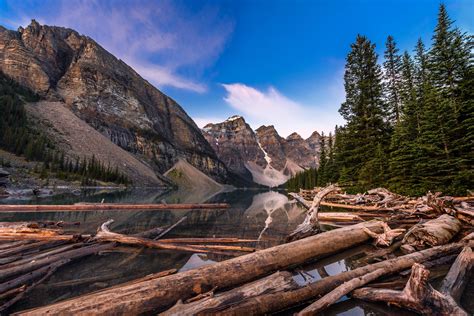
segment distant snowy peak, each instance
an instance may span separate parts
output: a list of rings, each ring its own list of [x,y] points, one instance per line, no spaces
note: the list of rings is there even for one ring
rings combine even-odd
[[[316,167],[319,160],[320,136],[318,132],[314,132],[306,141],[297,133],[293,133],[285,138],[281,137],[273,125],[263,125],[254,131],[242,116],[235,115],[222,122],[208,124],[202,129],[202,133],[216,152],[220,160],[224,162],[231,171],[249,179],[256,183],[272,187],[278,186],[286,182],[291,176],[308,168]]]

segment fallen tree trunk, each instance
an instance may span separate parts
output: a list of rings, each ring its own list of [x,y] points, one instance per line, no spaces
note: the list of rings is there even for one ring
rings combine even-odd
[[[354,214],[339,212],[323,212],[318,214],[318,220],[323,221],[363,221],[363,219],[358,215],[360,214]],[[310,210],[311,206],[307,201],[297,194],[295,193],[289,193],[290,197],[291,196],[302,205],[305,209]],[[321,204],[322,206],[322,201]]]
[[[224,209],[229,208],[229,204],[225,203],[205,204],[125,204],[105,203],[103,204],[85,204],[63,205],[0,205],[0,213],[17,212],[49,212],[82,211],[115,210],[113,211],[125,210],[123,211],[132,210],[164,210],[187,209]]]
[[[368,273],[362,277],[356,278],[344,283],[333,290],[324,296],[308,306],[298,313],[296,314],[299,316],[317,315],[322,311],[339,300],[343,296],[349,293],[355,289],[373,281],[391,272],[386,270],[382,268]]]
[[[379,269],[383,269],[393,273],[404,270],[411,267],[414,263],[427,261],[461,251],[462,248],[467,245],[474,245],[474,241],[467,241],[449,244],[428,249],[391,259],[358,268],[327,277],[292,291],[269,294],[265,294],[248,300],[243,303],[225,310],[225,315],[255,315],[266,314],[283,310],[296,305],[304,303],[312,299],[320,297],[342,284],[355,278],[363,276]]]
[[[311,206],[302,224],[298,225],[298,227],[287,237],[287,241],[292,241],[300,239],[320,232],[318,216],[320,204],[323,198],[327,195],[333,192],[340,190],[337,186],[333,185],[329,185],[317,193],[314,198]]]
[[[225,255],[228,253],[220,252],[220,250],[253,252],[256,249],[245,247],[236,246],[200,245],[194,245],[190,246],[167,243],[163,243],[158,240],[152,240],[139,237],[123,235],[109,231],[108,225],[114,221],[110,220],[101,225],[101,227],[94,238],[98,241],[103,242],[115,242],[123,244],[132,245],[145,246],[143,247],[171,250],[184,251],[196,253],[207,253],[211,252],[216,253],[220,253]]]
[[[445,214],[435,219],[427,221],[427,222],[413,226],[406,234],[403,240],[403,245],[407,245],[416,249],[422,249],[428,246],[432,247],[448,243],[460,230],[462,225],[459,220],[452,216]]]
[[[94,244],[80,248],[71,250],[57,254],[24,264],[20,266],[15,266],[8,268],[0,270],[0,282],[14,276],[32,271],[37,269],[46,265],[52,264],[58,261],[66,259],[73,260],[86,256],[97,253],[101,251],[113,248],[115,245],[112,243],[105,244]]]
[[[211,293],[205,298],[192,302],[184,304],[180,301],[170,309],[160,314],[163,316],[176,316],[207,315],[215,314],[221,310],[240,303],[251,297],[255,297],[264,293],[269,293],[290,290],[298,286],[293,279],[291,273],[287,272],[276,272],[276,273],[256,281],[249,283],[237,288],[221,293],[214,295]]]
[[[466,247],[456,259],[443,281],[440,288],[440,292],[445,294],[449,294],[455,301],[459,302],[461,298],[464,288],[467,283],[469,279],[469,274],[474,265],[474,255],[471,248]]]
[[[353,297],[364,300],[375,301],[382,301],[412,310],[424,315],[468,315],[456,301],[460,299],[463,289],[468,280],[465,274],[470,272],[473,265],[472,248],[466,247],[457,258],[443,282],[440,291],[436,291],[428,282],[430,272],[422,264],[414,264],[410,278],[403,291],[398,291],[382,289],[364,288],[354,291]]]
[[[42,314],[47,313],[51,315],[84,313],[127,314],[135,314],[164,309],[175,303],[180,299],[187,299],[215,288],[224,288],[238,285],[261,277],[269,273],[304,263],[318,256],[324,256],[359,244],[368,240],[368,236],[361,227],[366,227],[379,232],[383,230],[380,222],[368,222],[352,226],[333,230],[290,243],[284,244],[232,259],[154,280],[145,281],[84,296],[79,299],[72,299],[32,310],[23,314],[27,315]]]

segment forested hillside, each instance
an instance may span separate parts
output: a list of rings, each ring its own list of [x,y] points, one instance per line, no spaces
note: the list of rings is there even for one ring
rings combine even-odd
[[[321,155],[321,165],[316,174],[311,169],[288,182],[288,188],[293,189],[300,184],[297,179],[315,178],[305,181],[303,186],[322,185],[331,182],[337,182],[351,191],[361,191],[380,186],[387,187],[400,194],[413,195],[425,194],[428,190],[463,195],[474,186],[474,99],[473,36],[457,28],[449,17],[445,5],[440,5],[437,24],[432,39],[431,47],[426,47],[420,38],[413,51],[400,52],[393,37],[387,37],[383,63],[379,65],[379,57],[375,51],[375,45],[366,36],[358,35],[347,57],[344,78],[346,99],[338,111],[346,121],[345,125],[336,129],[335,142]]]
[[[24,102],[38,101],[38,96],[29,90],[22,87],[0,72],[0,148],[7,151],[26,158],[27,160],[37,162],[37,166],[34,171],[40,175],[40,177],[45,179],[49,177],[51,173],[58,178],[68,180],[80,180],[84,186],[94,184],[95,180],[125,184],[129,183],[129,179],[121,173],[116,168],[112,168],[99,161],[94,157],[87,159],[77,157],[73,159],[66,156],[63,152],[59,150],[49,141],[47,136],[34,126],[33,122],[28,119],[26,111],[24,107]],[[2,159],[0,165],[8,166],[10,164]]]

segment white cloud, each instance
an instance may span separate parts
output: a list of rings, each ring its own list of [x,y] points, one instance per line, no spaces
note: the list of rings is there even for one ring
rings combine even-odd
[[[221,53],[234,28],[234,21],[222,15],[217,5],[208,5],[194,12],[176,2],[166,0],[156,1],[138,0],[134,1],[80,0],[65,0],[54,2],[54,7],[50,2],[33,1],[34,5],[29,1],[24,2],[11,0],[7,4],[19,14],[16,20],[28,23],[33,18],[44,24],[63,26],[72,28],[83,34],[88,35],[113,54],[130,65],[145,78],[159,87],[167,86],[194,91],[199,93],[206,92],[207,86],[199,81],[200,76],[206,68],[214,63]]]
[[[323,131],[327,134],[331,131],[333,131],[336,124],[342,125],[343,121],[338,112],[340,101],[337,97],[331,99],[331,102],[312,106],[304,105],[285,96],[273,87],[268,88],[267,91],[261,91],[257,89],[241,83],[235,83],[231,84],[222,84],[227,93],[224,99],[228,104],[240,114],[244,116],[246,120],[253,128],[257,128],[261,125],[274,125],[281,136],[285,137],[293,132],[297,132],[304,138],[309,137],[312,132],[316,130],[320,132]]]

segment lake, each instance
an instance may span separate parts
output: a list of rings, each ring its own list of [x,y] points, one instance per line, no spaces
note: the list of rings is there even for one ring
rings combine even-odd
[[[3,203],[61,204],[81,202],[154,203],[204,202],[229,203],[231,208],[223,210],[125,211],[72,212],[0,214],[0,221],[54,221],[79,222],[80,225],[66,228],[67,232],[76,233],[94,233],[101,224],[110,219],[115,219],[110,227],[112,231],[128,234],[132,234],[156,227],[171,225],[183,217],[187,217],[182,223],[169,233],[166,237],[234,237],[259,240],[251,245],[257,248],[265,248],[282,243],[289,232],[304,220],[304,210],[289,200],[284,192],[249,190],[239,190],[219,194],[209,198],[187,192],[159,192],[144,189],[128,191],[88,191],[77,195],[67,194],[34,200],[12,201],[3,201]],[[116,251],[112,251],[85,258],[62,267],[44,283],[40,285],[25,299],[15,305],[12,311],[17,311],[47,304],[101,289],[154,273],[174,268],[183,271],[226,259],[223,255],[197,254],[128,247],[121,247]],[[325,275],[333,275],[352,268],[355,260],[370,246],[360,246],[304,266],[294,277],[299,284],[316,281]],[[327,310],[323,315],[410,315],[412,314],[381,304],[367,303],[345,298]],[[294,310],[279,313],[291,315]]]

